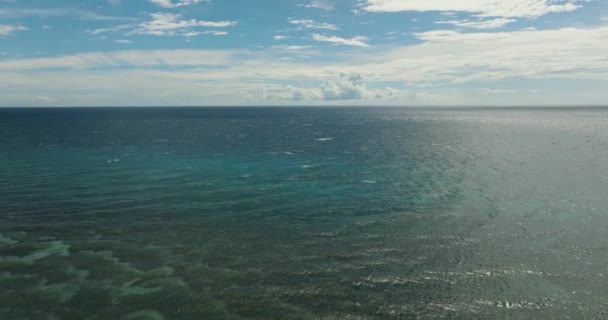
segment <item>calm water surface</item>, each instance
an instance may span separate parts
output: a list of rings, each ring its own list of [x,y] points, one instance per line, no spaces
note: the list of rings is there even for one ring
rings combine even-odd
[[[0,109],[0,319],[527,319],[608,319],[608,109],[420,109],[358,108],[324,109],[265,108],[203,109],[173,108],[129,108],[121,109]]]

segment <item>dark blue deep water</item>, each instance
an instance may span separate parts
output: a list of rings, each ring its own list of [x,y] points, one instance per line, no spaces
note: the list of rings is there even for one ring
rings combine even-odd
[[[156,319],[608,319],[608,109],[507,109],[287,108],[138,108],[66,109],[0,109],[0,319]]]

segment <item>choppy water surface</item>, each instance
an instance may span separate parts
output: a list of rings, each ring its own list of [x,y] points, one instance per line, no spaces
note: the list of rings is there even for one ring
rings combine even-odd
[[[237,109],[145,109],[0,109],[0,319],[463,319],[607,319],[608,313],[608,109],[447,109],[305,109],[273,108]]]

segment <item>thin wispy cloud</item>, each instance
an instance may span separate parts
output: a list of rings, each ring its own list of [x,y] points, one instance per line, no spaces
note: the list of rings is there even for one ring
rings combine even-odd
[[[311,0],[309,4],[306,5],[307,8],[313,8],[320,9],[328,11],[334,10],[334,4],[329,0]]]
[[[12,34],[18,31],[24,31],[29,29],[25,27],[17,25],[4,25],[0,24],[0,37],[7,36]]]
[[[455,20],[441,21],[437,21],[436,24],[446,24],[453,25],[458,27],[476,29],[494,29],[501,28],[511,23],[517,22],[517,19],[497,18],[498,19],[480,20],[475,21],[467,20]]]
[[[570,12],[579,9],[582,3],[589,0],[511,0],[507,1],[487,0],[443,1],[413,0],[364,0],[361,5],[362,9],[369,12],[393,12],[416,11],[420,12],[429,11],[460,12],[466,12],[475,14],[482,17],[536,18],[550,13],[563,12]]]
[[[124,32],[128,35],[144,35],[167,36],[174,36],[178,35],[191,37],[196,35],[203,34],[225,35],[229,33],[225,31],[201,31],[200,28],[224,28],[236,26],[239,22],[235,21],[213,21],[190,19],[183,19],[180,14],[158,12],[149,14],[150,20],[137,24],[132,24],[120,25],[92,30],[91,33],[94,34]]]
[[[150,2],[159,6],[159,7],[166,8],[174,8],[186,6],[195,4],[210,1],[208,0],[180,0],[176,1],[168,0],[147,0]]]
[[[184,35],[193,32],[192,30],[203,27],[212,28],[223,28],[235,26],[238,22],[234,21],[210,21],[191,19],[182,19],[181,15],[168,13],[155,13],[150,14],[151,20],[138,25],[138,26],[129,33],[133,34],[156,35],[161,36]]]
[[[304,29],[317,29],[334,30],[338,30],[338,27],[334,24],[318,22],[313,20],[307,19],[301,20],[303,19],[289,19],[288,21],[292,24]]]
[[[313,34],[312,39],[319,42],[327,42],[335,44],[350,46],[365,47],[371,47],[367,44],[368,38],[363,36],[359,36],[351,38],[344,38],[336,36],[327,36],[319,34]]]
[[[189,32],[184,34],[184,36],[188,37],[192,37],[200,35],[205,35],[224,36],[229,35],[229,32],[225,31],[205,30],[207,31],[193,32]]]

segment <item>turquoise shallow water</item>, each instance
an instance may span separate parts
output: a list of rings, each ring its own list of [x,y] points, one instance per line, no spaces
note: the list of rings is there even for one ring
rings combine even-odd
[[[608,314],[608,109],[487,109],[295,108],[127,108],[123,109],[0,109],[0,319],[524,319],[606,319]]]

